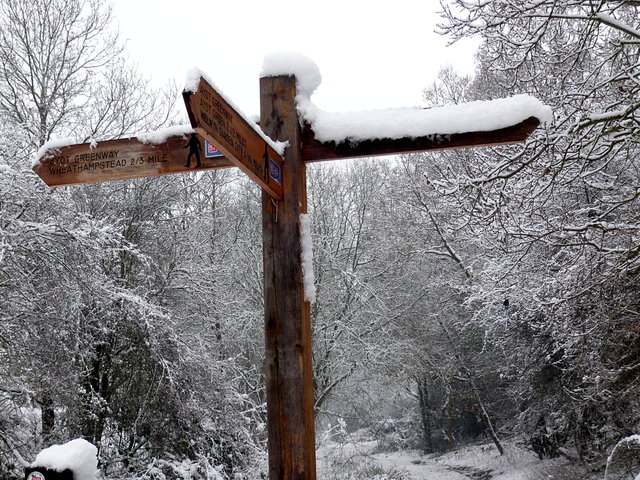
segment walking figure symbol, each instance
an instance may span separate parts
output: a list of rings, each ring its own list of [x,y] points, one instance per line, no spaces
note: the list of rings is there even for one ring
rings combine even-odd
[[[200,168],[201,164],[200,153],[202,149],[200,142],[195,133],[192,133],[188,143],[182,148],[189,148],[189,151],[186,162],[185,167],[188,168],[190,167],[191,157],[195,155],[196,161],[196,168]]]

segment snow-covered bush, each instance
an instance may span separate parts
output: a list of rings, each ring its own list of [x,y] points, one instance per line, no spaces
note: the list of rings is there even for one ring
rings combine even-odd
[[[633,435],[621,439],[615,446],[607,459],[604,480],[636,480],[640,479],[640,435]]]
[[[421,438],[420,424],[418,419],[414,418],[408,418],[404,419],[385,419],[380,421],[370,428],[377,443],[377,451],[382,452],[396,451],[406,449],[415,449],[420,448],[422,439]]]
[[[221,468],[212,465],[208,459],[202,457],[196,460],[158,459],[153,461],[149,466],[147,470],[140,478],[140,480],[198,480],[202,479],[211,480],[225,480],[225,478],[221,473]]]
[[[394,469],[386,469],[369,459],[343,452],[343,455],[338,454],[330,458],[327,467],[322,472],[322,480],[403,480],[405,477],[398,471]]]

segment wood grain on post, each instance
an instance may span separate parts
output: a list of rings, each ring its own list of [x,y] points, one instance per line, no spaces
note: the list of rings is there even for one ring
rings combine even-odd
[[[306,170],[301,151],[301,132],[295,105],[296,84],[294,76],[263,77],[260,82],[261,106],[261,123],[263,131],[275,140],[289,141],[290,146],[285,150],[283,170],[283,199],[276,202],[263,190],[262,200],[265,319],[265,363],[268,425],[269,480],[315,480],[316,476],[310,312],[309,303],[305,301],[301,259],[300,214],[306,213]]]

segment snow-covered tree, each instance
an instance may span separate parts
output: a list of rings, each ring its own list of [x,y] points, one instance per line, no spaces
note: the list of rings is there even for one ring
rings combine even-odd
[[[205,200],[210,193],[204,184],[198,186],[198,176],[186,176],[181,183],[167,179],[148,179],[51,191],[29,169],[37,147],[50,138],[73,135],[78,141],[107,138],[151,130],[171,119],[173,91],[154,91],[122,60],[109,9],[104,2],[58,0],[42,2],[0,2],[0,58],[0,246],[0,358],[0,474],[10,475],[44,443],[65,440],[78,434],[97,444],[112,477],[142,473],[155,456],[172,455],[179,459],[200,457],[207,465],[226,468],[230,475],[260,455],[257,431],[261,409],[260,398],[247,402],[238,384],[242,371],[240,362],[228,362],[193,325],[216,325],[206,313],[185,305],[207,305],[207,287],[198,302],[192,302],[187,291],[176,305],[169,299],[179,258],[189,258],[195,266],[203,245],[169,233],[184,221],[195,201],[186,192]],[[208,248],[221,257],[234,241],[217,243],[211,237]],[[254,407],[257,416],[248,420],[240,413]],[[207,233],[198,226],[189,232],[200,239]]]
[[[560,444],[571,442],[585,459],[595,458],[607,446],[638,428],[637,389],[631,378],[638,367],[637,295],[640,266],[638,262],[639,226],[638,126],[640,19],[636,2],[555,2],[546,0],[533,2],[508,2],[453,1],[444,4],[445,31],[455,39],[467,35],[479,35],[484,41],[479,56],[479,72],[469,89],[470,98],[498,96],[525,92],[534,94],[553,107],[555,119],[523,146],[475,153],[468,158],[463,168],[451,170],[435,179],[435,188],[458,206],[456,223],[480,235],[485,256],[469,305],[475,305],[476,318],[502,347],[505,358],[503,377],[511,380],[513,397],[520,407],[520,426],[530,433],[533,447],[542,455],[556,455]]]
[[[39,146],[52,138],[74,136],[80,141],[95,137],[131,135],[145,128],[155,128],[170,119],[176,91],[162,90],[151,92],[150,83],[122,59],[123,47],[113,23],[111,8],[102,0],[54,0],[50,1],[4,0],[0,3],[0,108],[27,132],[31,141]]]

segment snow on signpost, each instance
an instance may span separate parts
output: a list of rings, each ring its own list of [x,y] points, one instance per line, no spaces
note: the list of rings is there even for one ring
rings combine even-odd
[[[301,241],[301,258],[304,283],[304,296],[305,300],[311,303],[315,303],[316,297],[315,280],[313,268],[313,252],[311,232],[311,221],[308,214],[301,214],[300,217]]]
[[[32,166],[33,170],[47,185],[55,187],[156,176],[193,171],[195,165],[190,167],[185,164],[189,154],[189,137],[195,133],[191,125],[182,125],[150,133],[142,133],[130,138],[101,141],[93,140],[87,143],[77,144],[68,139],[48,142],[40,148]],[[229,167],[234,165],[223,156],[207,156],[204,151],[198,169],[205,170]]]
[[[183,95],[192,125],[172,136],[148,134],[137,138],[73,145],[62,142],[46,146],[33,169],[48,183],[69,176],[57,185],[87,183],[191,171],[188,167],[193,155],[197,169],[229,167],[233,163],[263,188],[262,205],[265,338],[265,369],[270,479],[314,480],[316,476],[311,346],[310,304],[314,299],[310,222],[307,216],[306,163],[318,161],[523,142],[541,123],[552,119],[551,109],[532,97],[522,95],[504,99],[427,109],[417,107],[353,113],[327,113],[315,106],[309,99],[322,80],[318,67],[305,56],[285,52],[270,55],[265,59],[260,80],[261,128],[249,120],[197,69],[189,74]],[[92,458],[71,468],[80,480],[93,480],[96,469]],[[194,131],[228,157],[200,158],[201,141]],[[46,464],[58,468],[64,465],[47,460]]]

